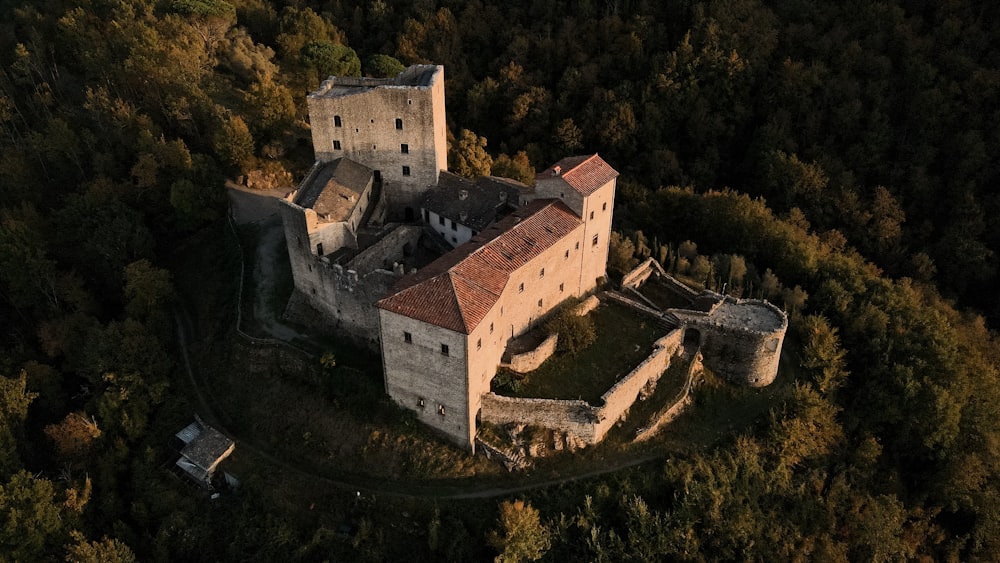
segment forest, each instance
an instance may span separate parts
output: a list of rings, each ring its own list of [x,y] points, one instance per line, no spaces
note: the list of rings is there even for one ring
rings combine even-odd
[[[986,561],[1000,553],[1000,301],[999,165],[990,155],[1000,151],[1000,7],[987,1],[613,0],[364,0],[0,0],[0,561],[352,560],[655,561],[669,560]],[[713,286],[771,300],[790,311],[788,361],[796,366],[788,395],[748,430],[616,475],[567,487],[457,503],[410,501],[365,517],[351,539],[342,539],[324,521],[263,500],[266,478],[248,483],[236,501],[210,506],[192,490],[164,477],[167,440],[192,414],[177,351],[176,310],[191,299],[183,253],[220,230],[226,215],[225,180],[300,178],[313,161],[304,97],[328,75],[392,76],[414,62],[445,65],[451,170],[467,175],[489,173],[524,179],[565,155],[597,152],[620,172],[612,268],[650,256]],[[399,505],[422,522],[418,531],[395,525]]]

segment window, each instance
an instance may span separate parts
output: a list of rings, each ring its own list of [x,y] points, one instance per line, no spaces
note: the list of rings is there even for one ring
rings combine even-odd
[[[559,291],[562,292],[564,291],[564,283],[560,283],[559,287]]]
[[[523,282],[519,284],[519,290],[518,288],[519,293],[524,291],[524,284]]]
[[[452,242],[457,244],[457,237],[453,236],[451,238]]]
[[[492,323],[490,323],[490,327],[489,328],[490,334],[492,334],[494,330],[494,324]]]
[[[564,259],[568,259],[569,257],[569,250],[566,250],[564,254]]]
[[[323,250],[323,245],[322,243],[318,243],[317,246],[317,253],[319,256],[323,256],[324,255]]]
[[[424,408],[425,406],[425,402],[424,398],[421,397],[417,399],[417,406],[421,408]]]
[[[441,344],[441,354],[445,356],[449,356],[449,346],[446,344]]]
[[[401,118],[396,118],[395,123],[395,127],[398,131],[403,129],[403,122]]]
[[[309,272],[312,272],[312,268],[313,268],[311,264],[309,264],[308,267]]]
[[[408,105],[412,105],[412,99],[408,99],[407,101]]]
[[[592,246],[596,246],[598,243],[598,235],[595,234],[593,237],[592,242]]]
[[[376,146],[374,143],[372,146],[372,150],[375,151],[377,147]]]
[[[602,205],[602,211],[606,211],[607,209],[607,202],[604,202]]]
[[[408,144],[401,144],[400,146],[400,150],[402,154],[407,154],[409,153]]]
[[[338,140],[333,140],[333,149],[336,150],[341,150],[341,142]]]
[[[453,220],[452,219],[450,223],[451,227],[451,230],[456,231],[457,229],[457,225],[455,221]]]
[[[445,219],[443,216],[439,216],[439,224],[443,226],[444,224],[445,226]]]
[[[369,121],[373,124],[375,123],[375,119],[373,118]]]
[[[544,300],[540,299],[538,301],[538,306],[540,309],[543,305],[543,301]]]
[[[545,270],[543,267],[541,270],[540,268],[539,278],[544,278],[545,274]]]
[[[404,332],[404,342],[410,344],[412,344],[412,334],[409,332]]]
[[[579,242],[576,242],[575,245],[575,250],[579,250]]]
[[[446,406],[438,404],[438,414],[442,415],[440,416],[445,416],[446,412],[445,407]]]
[[[481,349],[482,345],[482,341],[483,340],[479,339],[477,341],[477,350]]]
[[[403,176],[410,176],[411,171],[409,166],[403,166],[402,168],[402,172]]]
[[[341,116],[335,114],[334,119],[334,126],[337,127],[342,127],[342,123]]]
[[[589,219],[592,220],[594,219],[594,212],[592,211],[590,211],[589,215]]]

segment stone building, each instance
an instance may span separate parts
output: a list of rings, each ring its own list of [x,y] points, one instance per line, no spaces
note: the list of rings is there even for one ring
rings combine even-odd
[[[315,156],[318,162],[327,162],[343,157],[365,164],[372,169],[375,180],[383,185],[390,210],[401,213],[396,219],[414,220],[421,198],[428,187],[436,185],[440,171],[447,169],[447,133],[445,116],[444,71],[442,66],[414,64],[394,78],[382,79],[346,77],[331,77],[307,98]]]
[[[617,172],[596,155],[564,159],[540,175],[534,190],[523,192],[524,206],[418,272],[400,280],[379,304],[382,352],[387,392],[398,404],[417,413],[420,420],[446,434],[455,441],[472,449],[482,396],[487,393],[508,341],[524,333],[562,301],[591,292],[605,275]]]

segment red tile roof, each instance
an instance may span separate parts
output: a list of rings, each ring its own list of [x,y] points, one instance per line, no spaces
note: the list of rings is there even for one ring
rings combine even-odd
[[[584,155],[564,158],[536,176],[536,181],[544,181],[554,177],[559,177],[576,191],[585,196],[589,195],[619,175],[611,166],[596,154],[588,156]]]
[[[376,304],[379,308],[394,312],[453,331],[470,334],[498,301],[511,274],[566,236],[581,224],[580,219],[560,201],[545,199],[532,202],[484,231],[469,241],[412,275],[403,278],[391,289],[391,294]]]

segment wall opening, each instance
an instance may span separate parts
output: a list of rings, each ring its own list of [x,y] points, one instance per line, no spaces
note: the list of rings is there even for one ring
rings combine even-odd
[[[407,206],[405,209],[405,220],[409,222],[414,220],[414,211],[412,207]]]
[[[699,348],[701,341],[701,333],[696,329],[690,328],[686,328],[684,332],[683,344],[685,348]]]

